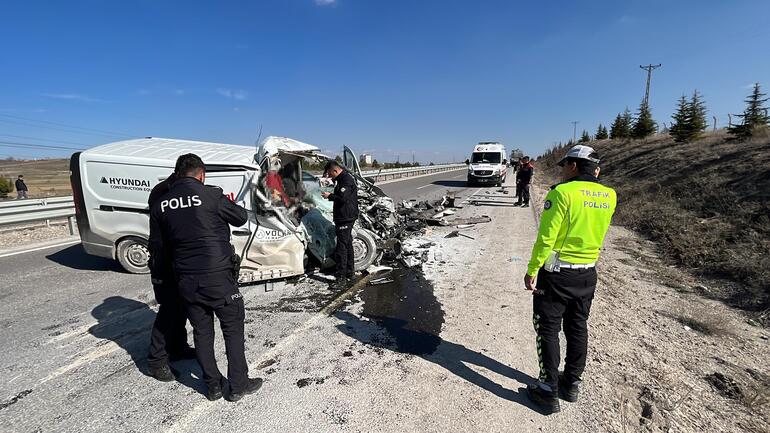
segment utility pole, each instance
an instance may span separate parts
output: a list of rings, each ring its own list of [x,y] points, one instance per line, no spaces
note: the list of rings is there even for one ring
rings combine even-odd
[[[414,166],[415,158],[415,153],[416,152],[412,151],[412,163]]]
[[[571,122],[573,125],[573,141],[572,139],[573,144],[576,143],[576,125],[580,122],[578,121],[573,121]]]
[[[640,68],[647,71],[647,77],[645,95],[643,101],[644,105],[648,106],[649,98],[649,94],[650,86],[652,71],[662,66],[661,64],[654,65],[650,64],[646,66],[640,65]]]

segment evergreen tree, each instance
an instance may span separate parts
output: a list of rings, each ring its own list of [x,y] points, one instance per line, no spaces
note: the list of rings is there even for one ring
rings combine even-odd
[[[618,139],[623,138],[621,134],[622,123],[623,121],[621,114],[618,114],[612,124],[610,130],[610,139]]]
[[[690,139],[689,131],[690,127],[689,123],[690,107],[684,95],[682,95],[679,99],[676,112],[672,116],[673,121],[668,133],[673,137],[675,142],[684,142]]]
[[[739,115],[743,120],[742,124],[733,126],[728,132],[739,138],[744,139],[750,138],[755,133],[756,129],[767,126],[770,122],[767,110],[763,105],[768,99],[765,94],[761,92],[759,83],[755,83],[752,94],[745,101],[747,106],[742,115]]]
[[[656,132],[657,126],[652,117],[648,104],[643,101],[640,105],[636,120],[631,131],[631,135],[633,138],[640,139],[646,138]]]
[[[598,140],[606,139],[609,137],[608,132],[606,127],[605,127],[600,123],[598,126],[597,131],[595,135],[595,139]]]
[[[690,139],[694,139],[701,135],[708,127],[707,118],[707,110],[702,97],[696,89],[692,96],[688,106],[690,137]]]
[[[581,136],[581,137],[578,142],[581,143],[587,143],[591,141],[591,137],[590,136],[585,129],[584,131],[583,129]]]
[[[622,114],[618,114],[611,128],[610,138],[615,139],[623,139],[628,138],[631,136],[633,121],[630,110],[627,107]]]

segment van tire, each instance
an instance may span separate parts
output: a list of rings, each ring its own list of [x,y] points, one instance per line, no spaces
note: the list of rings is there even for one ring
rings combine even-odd
[[[355,267],[355,271],[363,271],[373,264],[378,258],[379,254],[374,235],[366,229],[359,229],[354,233],[353,244]]]
[[[136,237],[123,238],[117,245],[116,252],[116,258],[124,269],[128,272],[134,274],[144,274],[149,273],[149,269],[148,265],[149,257],[148,244],[146,240]]]

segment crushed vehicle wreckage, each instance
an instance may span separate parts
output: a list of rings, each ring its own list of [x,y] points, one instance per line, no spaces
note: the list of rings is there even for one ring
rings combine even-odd
[[[192,152],[202,157],[207,167],[206,183],[221,188],[228,198],[248,211],[248,221],[242,227],[231,227],[231,244],[240,258],[239,283],[248,283],[269,281],[304,275],[316,268],[329,268],[334,264],[331,258],[336,243],[331,203],[320,194],[331,189],[331,181],[312,174],[306,168],[323,166],[330,158],[322,154],[318,147],[289,138],[270,136],[261,141],[257,148],[237,145],[151,137],[109,143],[73,154],[70,161],[71,180],[81,243],[88,254],[117,260],[129,273],[147,273],[149,224],[147,201],[152,186],[169,176],[179,155]],[[352,228],[355,270],[363,270],[378,265],[383,258],[399,258],[401,241],[429,224],[439,223],[450,215],[445,211],[439,219],[437,213],[452,205],[453,197],[445,197],[439,206],[414,204],[405,212],[405,205],[398,206],[369,178],[363,177],[357,158],[349,148],[345,147],[341,161],[358,183],[358,201],[361,215]],[[125,186],[130,180],[140,186]]]
[[[318,178],[302,170],[303,163],[325,163],[330,158],[321,154],[316,147],[287,138],[269,137],[260,146],[257,155],[262,173],[255,189],[257,197],[257,218],[269,232],[284,234],[281,240],[260,235],[257,229],[242,250],[241,282],[257,281],[294,276],[306,273],[316,267],[322,269],[334,266],[332,256],[336,242],[332,213],[332,203],[322,197],[321,193],[331,189],[329,180]],[[407,251],[402,251],[402,242],[423,233],[428,225],[476,224],[490,221],[489,217],[463,218],[449,218],[454,212],[456,197],[450,193],[436,201],[402,202],[397,204],[374,183],[374,179],[363,176],[356,155],[346,146],[342,156],[342,163],[358,182],[359,218],[353,226],[353,245],[355,270],[373,273],[383,261],[393,264],[399,261],[410,268],[421,263],[419,258]],[[277,174],[281,182],[270,180]]]

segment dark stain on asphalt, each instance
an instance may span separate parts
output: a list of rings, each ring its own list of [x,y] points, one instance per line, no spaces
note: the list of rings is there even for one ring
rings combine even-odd
[[[296,382],[296,386],[300,388],[303,388],[314,383],[317,384],[322,384],[324,383],[326,378],[322,378],[318,377],[320,378],[304,378],[300,379]]]
[[[396,268],[387,276],[394,281],[364,288],[360,294],[360,298],[363,302],[362,316],[369,318],[383,328],[393,339],[398,352],[420,355],[433,353],[441,342],[440,333],[445,320],[445,313],[435,294],[432,283],[425,279],[421,270],[414,268]]]
[[[20,392],[10,399],[4,402],[0,403],[0,410],[4,409],[16,403],[31,393],[32,393],[32,389],[28,389]]]

